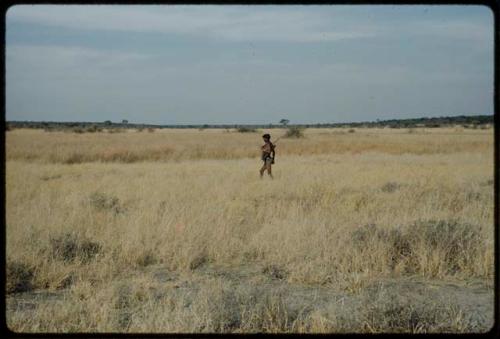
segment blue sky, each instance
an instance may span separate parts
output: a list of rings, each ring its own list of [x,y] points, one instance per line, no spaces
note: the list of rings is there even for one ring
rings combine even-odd
[[[285,117],[293,123],[342,122],[453,115],[493,114],[493,14],[489,8],[481,6],[224,6],[217,5],[189,6],[19,5],[8,9],[6,20],[6,120],[65,121],[122,121],[159,124],[274,123]]]

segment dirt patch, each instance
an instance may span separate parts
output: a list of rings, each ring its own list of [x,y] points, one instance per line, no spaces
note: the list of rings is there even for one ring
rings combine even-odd
[[[113,304],[118,313],[115,326],[117,331],[133,331],[138,314],[134,313],[146,301],[172,305],[174,314],[186,324],[190,324],[197,319],[207,319],[185,329],[185,331],[208,332],[241,332],[245,333],[264,332],[327,332],[331,333],[402,332],[420,333],[427,332],[484,332],[489,330],[493,323],[493,291],[484,281],[450,281],[426,280],[416,277],[385,279],[371,283],[357,293],[347,293],[333,285],[310,285],[289,283],[284,275],[282,279],[274,277],[279,270],[273,270],[268,265],[222,266],[206,263],[195,270],[173,271],[159,265],[152,265],[120,277],[121,284]],[[11,294],[7,300],[7,313],[20,312],[34,312],[42,303],[45,309],[56,308],[66,296],[72,297],[70,289],[48,293],[43,291]],[[148,282],[146,290],[137,285],[138,278]],[[136,300],[134,296],[139,291],[142,299]]]

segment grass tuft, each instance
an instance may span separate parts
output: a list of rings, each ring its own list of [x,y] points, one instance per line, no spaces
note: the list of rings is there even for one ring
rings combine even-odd
[[[390,193],[394,192],[398,189],[400,188],[400,184],[399,184],[395,182],[388,182],[382,186],[381,189],[382,191],[386,193]]]
[[[95,242],[85,239],[81,239],[76,235],[72,233],[64,233],[64,234],[50,238],[50,242],[53,258],[66,262],[72,262],[78,258],[83,263],[89,263],[101,250],[101,245]]]

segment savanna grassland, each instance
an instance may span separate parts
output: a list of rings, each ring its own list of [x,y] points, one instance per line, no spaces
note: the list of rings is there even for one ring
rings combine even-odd
[[[304,138],[283,138],[278,141],[274,178],[259,179],[261,130],[255,133],[239,133],[234,130],[170,130],[85,133],[50,132],[19,129],[6,132],[6,187],[7,325],[16,332],[486,332],[493,324],[494,225],[493,130],[467,130],[459,128],[411,129],[306,129]],[[269,130],[274,139],[285,131]]]

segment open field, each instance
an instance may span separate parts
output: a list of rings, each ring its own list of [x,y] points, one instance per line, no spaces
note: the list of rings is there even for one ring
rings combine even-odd
[[[261,132],[241,134],[231,130],[164,130],[136,132],[75,134],[34,130],[14,130],[6,133],[7,323],[11,330],[25,332],[438,332],[485,332],[493,325],[494,226],[493,221],[493,130],[446,129],[383,129],[307,129],[303,139],[281,139],[278,143],[274,179],[259,180]],[[281,130],[270,130],[274,138],[285,133]]]

